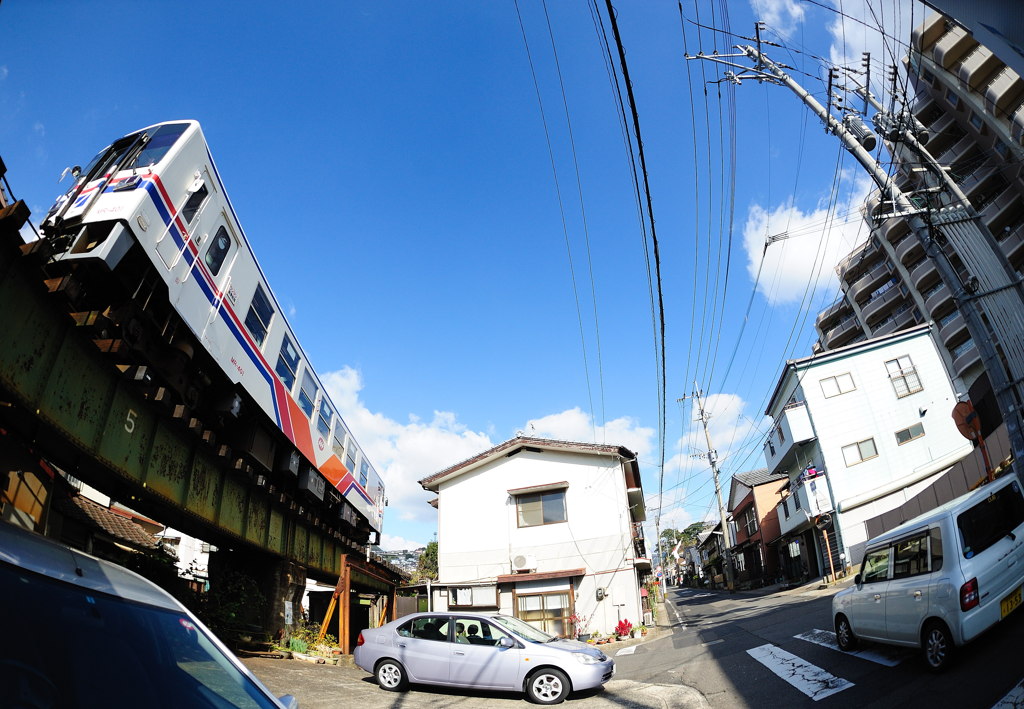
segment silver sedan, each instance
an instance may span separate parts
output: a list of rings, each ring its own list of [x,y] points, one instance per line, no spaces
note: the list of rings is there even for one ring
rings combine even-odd
[[[356,665],[375,676],[380,688],[390,691],[404,691],[413,683],[495,690],[522,691],[536,704],[553,704],[561,702],[572,692],[601,686],[615,674],[614,661],[599,650],[584,643],[552,636],[514,617],[493,613],[416,613],[360,633],[354,655]]]

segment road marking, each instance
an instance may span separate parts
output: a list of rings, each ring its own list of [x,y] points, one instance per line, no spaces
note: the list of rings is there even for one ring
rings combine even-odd
[[[1017,685],[995,705],[991,709],[1012,709],[1024,705],[1024,680]]]
[[[636,650],[636,646],[631,646],[622,649],[616,652],[616,656],[621,656],[634,654]]]
[[[815,701],[819,700],[854,686],[852,682],[835,676],[816,666],[772,644],[766,644],[747,650],[748,654],[766,667],[772,672]]]
[[[813,643],[839,652],[890,667],[896,667],[911,655],[912,651],[900,648],[881,647],[877,650],[862,650],[846,653],[839,648],[834,632],[817,629],[794,636],[794,638]]]

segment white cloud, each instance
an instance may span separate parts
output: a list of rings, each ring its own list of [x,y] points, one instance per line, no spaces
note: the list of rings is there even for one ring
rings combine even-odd
[[[385,512],[385,527],[390,519],[435,524],[436,512],[427,503],[434,496],[421,488],[417,481],[490,447],[492,443],[486,434],[469,430],[457,421],[453,413],[435,411],[433,421],[425,422],[413,417],[405,424],[368,410],[358,395],[364,385],[359,372],[349,367],[324,375],[322,381],[342,416],[384,480],[389,506]],[[401,540],[412,547],[423,546],[429,540],[421,539],[417,541]]]
[[[435,495],[422,489],[419,480],[479,453],[495,445],[487,433],[472,430],[458,421],[455,413],[435,411],[430,422],[413,416],[403,423],[369,410],[360,398],[363,382],[360,373],[349,366],[323,375],[322,381],[342,417],[383,478],[389,503],[385,513],[385,529],[398,521],[401,536],[384,533],[380,545],[386,549],[408,549],[424,546],[436,528],[436,511],[426,503]],[[527,435],[593,443],[595,431],[591,417],[577,407],[563,412],[530,420],[523,430]],[[597,427],[599,441],[625,446],[643,456],[651,451],[655,430],[640,426],[634,419],[623,417]],[[418,539],[407,538],[422,528],[431,529]]]
[[[885,93],[888,83],[885,79],[888,68],[894,64],[902,69],[902,59],[906,54],[912,30],[934,12],[921,3],[910,0],[841,0],[833,0],[833,4],[842,14],[836,13],[826,27],[832,39],[829,56],[833,64],[861,68],[862,52],[871,52],[872,92],[881,97],[884,105],[887,101]],[[878,28],[884,28],[884,34]]]
[[[791,36],[797,26],[803,22],[805,13],[803,7],[795,0],[749,0],[756,19],[764,22],[767,28],[777,33],[784,38]]]
[[[642,458],[651,454],[655,432],[653,428],[643,427],[632,417],[623,417],[609,421],[603,426],[595,426],[593,418],[578,407],[563,412],[529,420],[523,430],[524,435],[568,441],[602,443],[625,446]]]
[[[394,551],[413,550],[426,546],[423,542],[415,541],[384,533],[381,537],[380,547],[387,551]]]
[[[846,197],[830,212],[826,201],[807,211],[796,205],[792,199],[768,209],[756,203],[750,207],[743,233],[748,262],[748,272],[752,280],[759,276],[757,288],[771,305],[801,302],[808,288],[835,292],[838,287],[834,266],[859,243],[867,238],[868,232],[859,210],[871,188],[872,183],[866,175],[856,175]],[[765,249],[767,238],[786,234],[786,239],[775,241]]]
[[[41,137],[45,137],[46,132],[44,124],[38,121],[33,124],[33,130],[37,135]]]
[[[5,80],[9,75],[9,68],[5,65],[0,65],[0,81]]]

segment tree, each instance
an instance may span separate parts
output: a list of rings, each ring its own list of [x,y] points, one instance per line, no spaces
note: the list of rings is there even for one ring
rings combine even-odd
[[[418,558],[417,569],[414,575],[414,580],[436,579],[438,574],[438,541],[430,541]]]
[[[712,527],[712,523],[706,522],[695,522],[686,527],[680,534],[680,538],[682,539],[684,548],[696,545],[699,535],[706,530]]]

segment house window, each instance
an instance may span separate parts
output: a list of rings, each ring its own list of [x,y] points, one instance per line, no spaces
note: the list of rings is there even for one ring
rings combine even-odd
[[[301,409],[305,412],[308,417],[312,417],[318,390],[317,386],[307,367],[303,377],[299,395],[299,404]]]
[[[286,334],[284,337],[275,370],[281,379],[286,388],[291,391],[294,385],[300,357],[289,336]]]
[[[326,397],[322,401],[320,407],[317,426],[319,431],[325,436],[328,436],[330,432],[331,421],[334,414],[333,409]]]
[[[946,89],[946,98],[952,107],[957,107],[959,104],[959,98],[957,94],[950,89]]]
[[[786,501],[785,497],[782,501],[782,505],[785,519],[788,519],[790,515],[787,499]]]
[[[896,359],[886,361],[885,365],[896,394],[899,399],[909,395],[924,390],[914,365],[909,356],[902,356]]]
[[[564,637],[572,629],[569,620],[572,613],[570,594],[568,591],[526,595],[516,595],[516,617],[550,634]]]
[[[516,496],[518,527],[536,526],[567,521],[565,505],[565,489],[529,494],[521,494]]]
[[[449,607],[469,607],[476,606],[493,607],[498,605],[497,591],[495,586],[470,586],[466,587],[454,587],[449,590],[449,599],[448,603]]]
[[[983,119],[976,113],[972,111],[969,118],[970,123],[976,130],[981,131],[983,124]]]
[[[274,314],[274,310],[262,286],[258,284],[245,320],[245,324],[258,346],[262,346],[265,339],[272,318]]]
[[[797,511],[802,509],[800,497],[800,488],[798,487],[793,490],[793,496],[795,508]]]
[[[746,511],[744,515],[744,522],[748,538],[758,531],[758,525],[756,512],[753,506],[751,506]]]
[[[865,440],[842,447],[842,451],[847,467],[849,467],[874,457],[877,457],[878,454],[873,437]]]
[[[856,389],[851,373],[845,373],[820,380],[820,383],[824,397],[829,398],[850,392]]]
[[[923,425],[921,423],[917,423],[909,427],[898,431],[895,434],[898,445],[901,445],[924,435]]]

